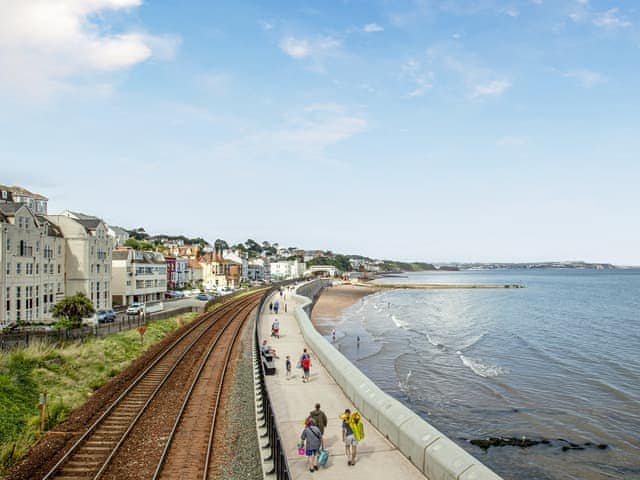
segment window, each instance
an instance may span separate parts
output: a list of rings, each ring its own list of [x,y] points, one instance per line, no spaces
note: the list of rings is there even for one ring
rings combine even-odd
[[[96,273],[100,273],[100,264],[96,264]]]
[[[11,266],[10,262],[7,262],[6,267],[6,274],[9,275],[10,275],[10,270]]]
[[[8,287],[6,289],[6,308],[7,316],[9,315],[10,307],[10,295],[11,289],[12,288]]]
[[[35,266],[36,267],[35,272],[37,276],[39,273],[39,263],[36,263]]]
[[[58,245],[58,250],[57,248],[58,255],[61,255],[61,245]]]
[[[92,274],[94,270],[94,266],[92,263],[90,267],[90,271]]]
[[[60,274],[61,272],[61,264],[58,264],[57,267],[57,273]]]
[[[10,249],[10,238],[7,238],[6,241],[6,250],[9,251]]]
[[[16,274],[19,275],[21,274],[21,263],[16,263]],[[17,288],[19,288],[18,286]]]
[[[59,281],[57,284],[57,293],[60,294],[62,293],[62,285]]]

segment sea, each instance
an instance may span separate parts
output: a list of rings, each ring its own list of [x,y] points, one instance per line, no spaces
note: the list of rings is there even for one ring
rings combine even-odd
[[[377,281],[393,283],[522,284],[523,289],[384,290],[368,296],[343,311],[336,325],[336,347],[387,393],[401,401],[505,479],[571,480],[576,479],[640,479],[640,270],[541,269],[537,270],[492,270],[412,273],[403,278],[385,278]],[[546,441],[528,448],[507,445],[481,449],[470,441],[490,437]]]

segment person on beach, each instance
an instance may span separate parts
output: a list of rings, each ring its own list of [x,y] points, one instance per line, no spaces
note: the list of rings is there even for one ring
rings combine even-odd
[[[360,338],[358,334],[356,341],[357,341],[357,348],[361,347],[360,346]]]
[[[287,355],[285,360],[286,378],[288,381],[291,377],[291,362],[290,357],[291,356]]]
[[[336,339],[336,331],[334,327],[332,330],[332,342],[335,343]]]
[[[315,404],[315,409],[309,413],[309,418],[314,420],[316,425],[320,430],[323,436],[328,422],[326,414],[321,410],[321,405],[318,403]]]
[[[364,438],[364,433],[362,421],[358,412],[352,412],[347,408],[344,413],[344,414],[339,417],[342,419],[342,439],[345,445],[345,451],[349,466],[355,466],[356,462],[356,455],[358,442]]]
[[[308,419],[308,425],[306,425],[301,435],[300,439],[304,444],[306,457],[307,455],[309,471],[313,473],[313,472],[318,470],[317,459],[318,452],[323,446],[322,432],[320,430],[316,425],[314,419]]]

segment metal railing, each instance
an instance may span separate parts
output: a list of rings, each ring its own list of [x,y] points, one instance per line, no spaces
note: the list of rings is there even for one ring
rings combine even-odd
[[[273,466],[271,470],[265,473],[269,475],[275,475],[276,480],[290,480],[289,468],[287,461],[286,452],[282,444],[282,440],[277,428],[276,419],[271,403],[265,380],[265,373],[261,355],[259,333],[260,315],[263,307],[266,301],[273,292],[277,290],[279,285],[268,290],[262,298],[259,304],[256,315],[256,320],[254,324],[254,346],[258,363],[258,396],[259,400],[257,412],[258,417],[257,420],[263,423],[258,426],[267,430],[260,438],[267,438],[267,443],[261,446],[265,449],[270,449],[270,454],[263,460],[273,462]]]

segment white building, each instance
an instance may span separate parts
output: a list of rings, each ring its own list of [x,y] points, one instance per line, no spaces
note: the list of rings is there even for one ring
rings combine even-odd
[[[92,302],[96,309],[110,309],[112,304],[111,293],[111,268],[114,239],[109,233],[108,226],[99,218],[71,212],[65,212],[60,215],[50,215],[46,218],[57,226],[64,236],[66,252],[65,257],[65,290],[68,296],[80,292],[84,293]]]
[[[33,211],[22,203],[0,203],[0,325],[15,324],[19,322],[34,323],[50,323],[54,320],[50,314],[50,307],[65,296],[65,242],[60,230],[43,216],[34,215]]]
[[[137,251],[130,248],[118,248],[112,252],[112,289],[113,303],[119,305],[128,305],[135,302],[149,302],[163,299],[167,283],[166,263],[164,257],[161,253],[148,251]]]
[[[303,277],[306,269],[306,264],[297,260],[288,260],[284,261],[272,262],[270,265],[271,280],[275,281],[300,278]]]

